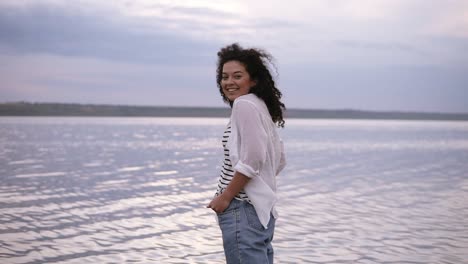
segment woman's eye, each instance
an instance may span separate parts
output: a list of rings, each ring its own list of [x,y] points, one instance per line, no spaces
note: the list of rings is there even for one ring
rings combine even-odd
[[[239,75],[238,76],[234,76],[235,79],[241,79],[243,77]]]

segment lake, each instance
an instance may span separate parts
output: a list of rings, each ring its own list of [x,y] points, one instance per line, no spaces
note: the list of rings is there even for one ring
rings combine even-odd
[[[224,263],[221,234],[213,212],[205,207],[215,193],[222,154],[221,138],[227,119],[217,118],[105,118],[73,117],[0,117],[0,263]],[[468,122],[425,121],[289,119],[280,133],[285,143],[288,166],[278,177],[279,195],[277,224],[274,241],[275,263],[464,263],[468,260]]]

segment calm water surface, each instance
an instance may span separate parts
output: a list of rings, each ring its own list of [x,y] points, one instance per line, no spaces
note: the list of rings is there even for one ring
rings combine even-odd
[[[220,232],[213,212],[205,207],[215,192],[222,152],[220,142],[226,119],[99,118],[1,117],[0,123],[0,263],[224,263]],[[324,120],[299,120],[287,120],[287,127],[280,132],[285,142],[288,166],[279,177],[279,214],[274,242],[276,263],[468,263],[468,122]]]

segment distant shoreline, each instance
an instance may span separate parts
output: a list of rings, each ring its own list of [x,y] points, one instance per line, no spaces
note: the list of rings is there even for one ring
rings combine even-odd
[[[90,117],[94,116],[109,117],[229,117],[231,110],[227,107],[223,108],[219,107],[178,107],[156,106],[105,105],[91,104],[59,103],[40,103],[18,102],[0,103],[0,116],[83,116]],[[335,110],[313,109],[287,109],[285,113],[285,118],[335,119],[369,119],[400,120],[453,120],[468,121],[468,113],[438,113],[416,112],[378,111],[350,110],[351,109]]]

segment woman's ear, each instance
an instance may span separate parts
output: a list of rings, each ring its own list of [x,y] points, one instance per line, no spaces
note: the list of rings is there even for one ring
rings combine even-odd
[[[255,86],[257,83],[257,79],[253,79],[252,81],[251,79],[250,88]]]

